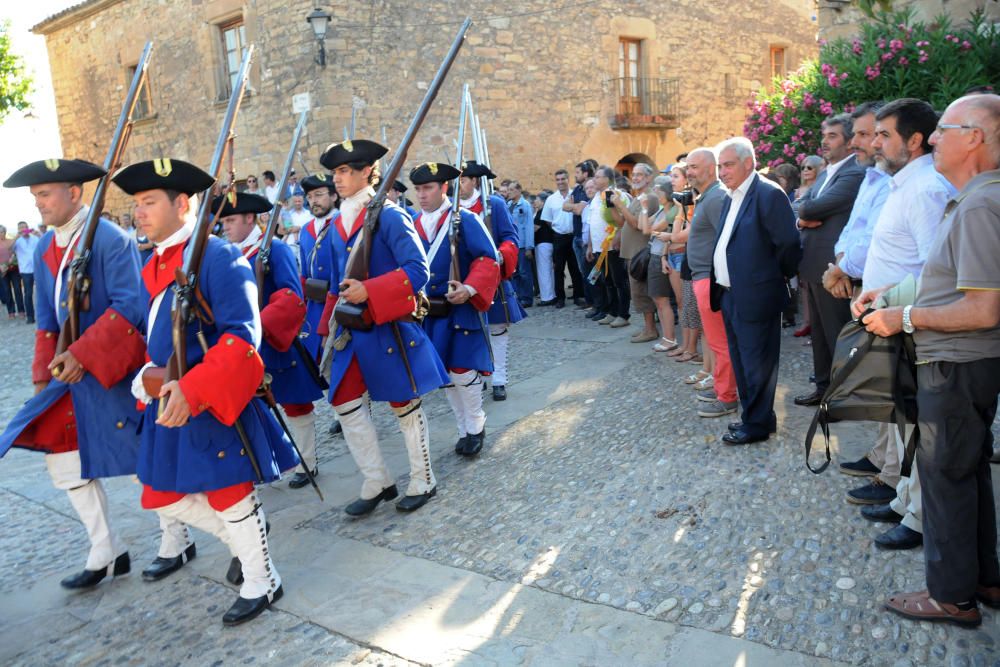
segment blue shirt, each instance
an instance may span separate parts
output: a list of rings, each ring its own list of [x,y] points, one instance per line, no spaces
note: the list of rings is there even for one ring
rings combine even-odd
[[[889,192],[889,175],[877,167],[868,167],[849,218],[835,246],[835,255],[843,255],[837,265],[846,274],[852,278],[860,280],[863,275],[873,231]]]
[[[530,250],[534,249],[534,213],[529,203],[522,197],[516,202],[508,202],[511,217],[517,231],[520,248]]]

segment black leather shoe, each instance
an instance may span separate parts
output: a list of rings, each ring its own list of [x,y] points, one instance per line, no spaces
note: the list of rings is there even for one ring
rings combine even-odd
[[[351,516],[358,517],[366,515],[372,512],[381,501],[388,501],[394,499],[398,496],[398,491],[396,485],[394,484],[389,487],[384,488],[381,493],[372,499],[357,499],[345,508],[345,513]]]
[[[607,312],[599,311],[592,315],[587,316],[587,318],[593,321],[597,321],[602,319],[607,316]]]
[[[162,579],[178,570],[185,564],[196,557],[196,546],[193,542],[178,556],[171,558],[157,557],[147,568],[142,571],[142,580],[149,582],[153,582]]]
[[[809,394],[799,396],[794,398],[794,404],[800,406],[817,406],[822,402],[823,392],[815,391]]]
[[[722,436],[722,441],[728,445],[746,445],[769,440],[769,435],[752,435],[742,430],[737,430],[728,432]]]
[[[885,504],[862,506],[861,511],[862,517],[870,521],[876,522],[895,523],[899,523],[903,517],[891,509],[890,504]]]
[[[82,590],[92,588],[98,585],[106,576],[110,575],[114,577],[130,573],[130,559],[127,551],[116,558],[112,564],[105,568],[100,570],[84,570],[77,574],[67,577],[60,582],[62,587],[72,590]]]
[[[520,305],[525,309],[530,308],[533,306],[533,302],[527,301],[519,301]]]
[[[232,557],[225,578],[231,584],[235,586],[240,586],[243,582],[242,565],[240,559],[237,557]]]
[[[912,549],[922,545],[923,539],[922,534],[900,524],[887,531],[875,537],[874,541],[877,548],[885,550],[903,550]]]
[[[466,436],[466,444],[460,454],[467,457],[473,457],[479,454],[482,449],[485,439],[485,426],[479,434],[470,434]]]
[[[556,309],[561,309],[565,307],[565,302],[563,301],[556,301],[555,305],[554,303]]]
[[[504,385],[494,385],[492,388],[492,396],[494,401],[504,401],[507,397],[507,393]]]
[[[283,587],[279,586],[273,593],[253,599],[247,599],[240,597],[237,600],[230,608],[223,617],[223,622],[225,626],[235,626],[251,620],[258,616],[274,602],[280,600],[283,595]]]
[[[467,444],[468,434],[458,439],[455,445],[455,453],[462,455]]]
[[[294,489],[302,488],[310,485],[309,478],[304,472],[296,472],[289,482],[289,488]],[[313,477],[318,477],[318,467],[312,471]]]
[[[851,490],[847,492],[847,499],[850,503],[862,505],[876,505],[888,503],[896,497],[896,493],[894,489],[888,486],[877,477],[874,477],[871,483]]]
[[[540,306],[552,306],[556,305],[557,301],[558,300],[552,299],[552,300],[542,301],[541,301],[537,304]]]
[[[578,307],[582,307],[587,305],[585,299],[581,298],[574,298],[573,301],[574,305]]]
[[[728,424],[727,428],[731,432],[739,431],[744,429],[744,424],[741,422],[733,422]],[[776,424],[769,425],[769,434],[775,434],[777,430]]]
[[[342,434],[343,431],[342,426],[339,420],[335,420],[331,425],[328,432],[332,435],[337,435]]]
[[[412,496],[408,495],[404,496],[400,501],[395,504],[398,511],[407,512],[415,511],[427,503],[429,499],[436,495],[436,487],[426,493]]]

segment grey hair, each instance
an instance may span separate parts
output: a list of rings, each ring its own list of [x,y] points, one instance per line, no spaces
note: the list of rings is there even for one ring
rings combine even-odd
[[[649,175],[653,175],[655,172],[654,168],[648,164],[643,162],[638,162],[633,167],[633,171],[641,168],[647,176]]]
[[[822,124],[824,127],[839,126],[845,141],[850,141],[853,136],[853,120],[851,115],[846,113],[840,113],[829,117],[824,120]]]
[[[687,159],[690,162],[690,158],[696,155],[704,155],[714,167],[718,165],[718,157],[715,149],[708,147],[699,147],[689,152]]]
[[[978,116],[981,125],[988,125],[981,128],[984,134],[984,143],[990,145],[988,151],[995,164],[1000,165],[1000,96],[993,94],[974,94],[965,96],[956,101],[965,104]]]
[[[729,149],[733,150],[741,161],[748,158],[752,158],[752,168],[756,170],[757,164],[756,157],[752,142],[745,137],[733,137],[718,144],[715,149],[715,154],[720,157],[722,152]]]
[[[820,156],[816,155],[807,155],[803,160],[800,166],[810,165],[814,167],[818,170],[823,167],[824,161]]]

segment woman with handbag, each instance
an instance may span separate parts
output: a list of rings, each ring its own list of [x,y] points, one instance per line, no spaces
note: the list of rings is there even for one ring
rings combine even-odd
[[[653,346],[654,351],[669,352],[679,349],[675,333],[675,316],[671,303],[673,291],[668,274],[663,268],[667,252],[667,242],[660,237],[660,233],[666,231],[679,211],[679,206],[670,199],[672,189],[669,183],[654,183],[651,187],[651,193],[641,197],[656,197],[659,209],[650,217],[645,206],[639,216],[639,225],[642,232],[650,237],[649,257],[646,278],[648,295],[652,298],[656,306],[661,328],[661,338]]]

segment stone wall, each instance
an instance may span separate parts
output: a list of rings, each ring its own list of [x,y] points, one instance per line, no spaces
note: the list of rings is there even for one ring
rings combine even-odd
[[[1000,22],[1000,1],[996,0],[894,0],[893,9],[913,8],[919,21],[929,21],[940,15],[948,15],[954,23],[964,23],[975,9],[984,9],[992,20]],[[819,37],[827,39],[852,36],[857,33],[858,24],[868,19],[851,3],[846,0],[819,0]]]
[[[128,82],[128,65],[134,65],[146,39],[156,40],[150,80],[153,117],[136,124],[125,162],[171,155],[207,166],[225,106],[219,24],[242,15],[249,41],[258,46],[251,91],[237,122],[236,166],[239,176],[280,167],[296,121],[291,108],[291,95],[309,91],[313,108],[301,147],[310,170],[318,168],[318,157],[327,144],[341,138],[355,97],[365,106],[358,112],[357,135],[379,138],[384,125],[390,146],[401,139],[408,122],[466,12],[476,19],[465,44],[409,156],[409,163],[453,156],[461,85],[470,83],[498,174],[520,179],[530,191],[552,184],[551,173],[589,156],[611,165],[628,155],[649,158],[661,165],[672,162],[677,153],[740,133],[748,92],[769,83],[769,46],[785,46],[789,70],[816,53],[813,2],[805,0],[658,3],[646,0],[577,0],[563,9],[525,0],[508,3],[381,0],[341,0],[334,4],[326,42],[327,67],[315,65],[316,43],[305,17],[313,9],[312,0],[90,0],[35,27],[47,40],[65,155],[101,161]],[[643,76],[679,79],[679,127],[614,130],[609,123],[616,102],[607,79],[617,75],[619,37],[643,38]],[[127,205],[115,190],[111,210]]]

